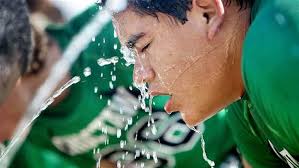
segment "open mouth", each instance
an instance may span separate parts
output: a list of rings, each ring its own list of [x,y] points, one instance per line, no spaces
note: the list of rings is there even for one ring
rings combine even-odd
[[[170,97],[168,101],[166,102],[164,106],[164,110],[169,114],[173,112],[172,108],[173,104],[173,98],[171,94],[167,93],[160,92],[154,91],[149,91],[149,94],[152,96],[168,96]]]

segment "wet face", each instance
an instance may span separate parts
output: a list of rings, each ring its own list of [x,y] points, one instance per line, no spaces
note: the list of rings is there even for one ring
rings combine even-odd
[[[137,13],[132,9],[128,9],[114,18],[114,24],[120,40],[122,44],[133,48],[136,53],[134,69],[134,79],[136,83],[147,82],[149,85],[149,90],[152,95],[157,95],[164,94],[171,95],[171,98],[165,106],[165,110],[168,112],[180,111],[184,120],[191,125],[195,125],[216,112],[234,100],[241,94],[241,82],[231,78],[237,78],[241,79],[239,68],[239,59],[231,56],[229,50],[230,46],[228,42],[232,40],[232,34],[236,30],[223,27],[214,37],[210,36],[212,24],[216,24],[211,17],[207,17],[201,8],[193,5],[191,12],[188,13],[188,21],[183,25],[178,22],[176,24],[173,19],[163,14],[158,13],[158,19],[148,15],[141,15]]]

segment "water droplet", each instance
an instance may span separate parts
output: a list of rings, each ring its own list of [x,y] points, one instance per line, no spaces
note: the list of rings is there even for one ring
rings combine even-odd
[[[131,118],[129,118],[127,119],[128,125],[132,125],[133,121],[133,119]]]
[[[95,37],[93,37],[92,40],[92,42],[95,42]]]
[[[103,134],[107,134],[108,132],[108,131],[107,127],[102,127],[101,131],[102,131]]]
[[[143,150],[141,152],[143,156],[145,153],[145,149],[141,149]]]
[[[149,161],[150,157],[150,153],[147,152],[146,155],[146,157]]]
[[[118,61],[119,60],[117,56],[112,57],[107,59],[102,58],[98,59],[97,63],[98,63],[99,66],[103,66],[111,64],[116,64]]]
[[[103,156],[99,155],[98,158],[96,168],[100,168],[101,166],[101,157]]]
[[[117,48],[117,44],[114,44],[114,50],[118,49]]]
[[[128,124],[127,124],[124,129],[126,132],[128,129]]]
[[[89,67],[87,67],[85,68],[83,73],[85,77],[87,77],[91,75],[91,68]]]
[[[111,80],[109,83],[109,88],[112,89],[114,88],[114,86]]]
[[[112,81],[116,81],[116,76],[114,74],[112,77]]]
[[[121,140],[120,143],[120,148],[124,148],[125,144],[126,146],[126,141]]]
[[[94,87],[94,93],[97,93],[98,91],[98,87]]]
[[[121,136],[121,129],[117,129],[117,138],[120,138]]]
[[[135,157],[135,159],[139,157],[140,157],[140,150],[136,150],[135,153],[134,159]]]
[[[115,30],[114,31],[114,36],[113,34],[114,38],[117,38],[117,34]]]
[[[158,162],[157,154],[154,150],[153,154],[153,158],[155,163],[159,163]]]
[[[156,126],[154,125],[152,125],[152,129],[151,130],[153,135],[156,135],[157,131]]]
[[[119,159],[117,162],[117,168],[121,168],[121,161]]]

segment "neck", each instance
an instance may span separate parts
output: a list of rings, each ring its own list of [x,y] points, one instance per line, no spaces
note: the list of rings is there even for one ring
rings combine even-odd
[[[228,44],[228,48],[227,52],[230,58],[229,69],[232,72],[228,73],[231,74],[231,84],[233,87],[234,99],[239,99],[243,94],[245,89],[244,88],[244,84],[242,78],[242,72],[241,67],[242,55],[243,43],[249,26],[250,16],[250,11],[251,10],[248,9],[240,11],[236,11],[235,16],[230,24],[234,24],[232,35],[232,37]]]

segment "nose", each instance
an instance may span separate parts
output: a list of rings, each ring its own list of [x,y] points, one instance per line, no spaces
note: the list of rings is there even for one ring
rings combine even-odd
[[[134,67],[134,82],[138,84],[145,83],[143,82],[149,83],[153,81],[155,77],[155,73],[153,69],[149,63],[149,61],[145,59],[141,59],[137,56]]]

